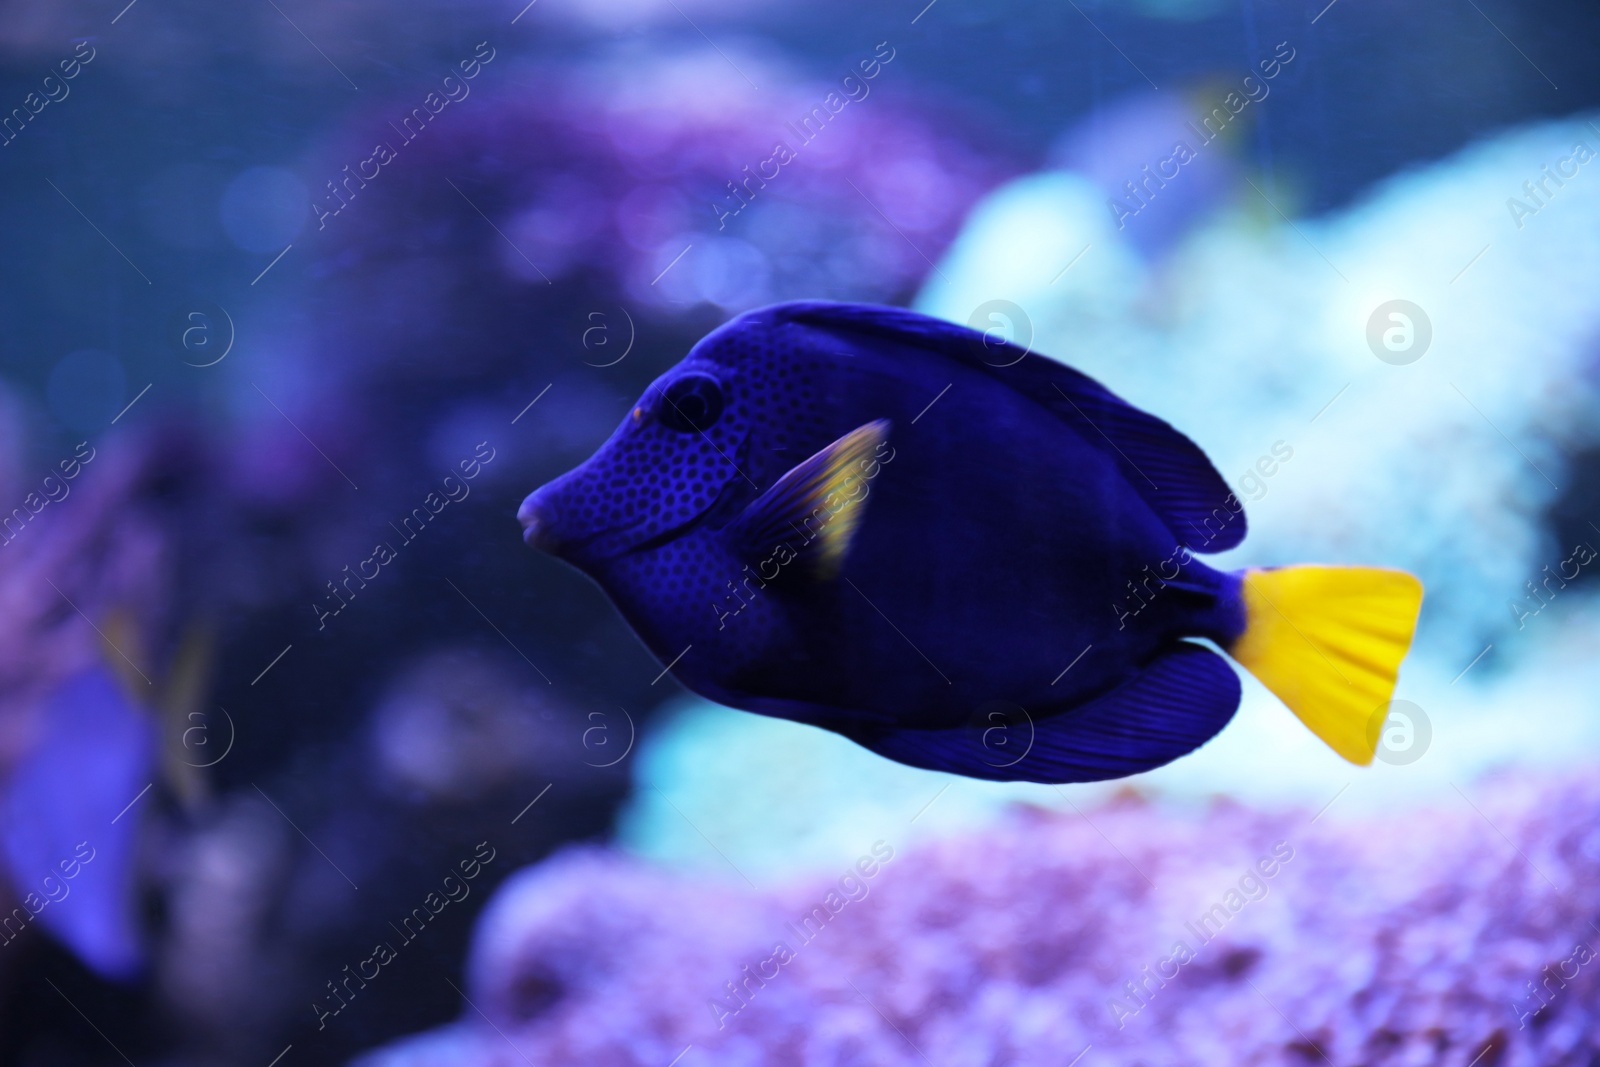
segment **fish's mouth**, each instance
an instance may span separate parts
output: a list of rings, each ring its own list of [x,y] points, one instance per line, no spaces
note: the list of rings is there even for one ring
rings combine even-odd
[[[570,543],[559,537],[555,510],[548,500],[541,499],[538,492],[528,495],[519,508],[517,518],[523,529],[523,540],[529,547],[558,556]]]
[[[641,516],[628,522],[579,537],[561,536],[558,510],[552,503],[535,492],[527,497],[519,508],[517,518],[523,528],[522,535],[525,544],[532,548],[560,558],[573,558],[586,554],[586,550],[603,539],[625,535],[644,523],[647,517]]]

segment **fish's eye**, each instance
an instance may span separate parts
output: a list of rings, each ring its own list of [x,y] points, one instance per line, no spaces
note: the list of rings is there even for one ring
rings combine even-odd
[[[667,386],[662,395],[662,401],[657,410],[657,416],[661,423],[670,429],[680,432],[705,431],[716,423],[724,409],[724,398],[719,383],[709,376],[701,374],[688,374],[677,379]]]

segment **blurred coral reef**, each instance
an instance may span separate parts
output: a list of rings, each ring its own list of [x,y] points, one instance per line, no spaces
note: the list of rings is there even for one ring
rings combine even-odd
[[[1509,777],[1480,785],[1439,806],[1372,821],[1334,822],[1309,809],[1263,812],[1227,802],[1177,816],[1127,796],[1081,815],[1021,806],[988,831],[899,851],[870,878],[804,879],[755,892],[736,882],[676,876],[643,862],[596,850],[570,851],[506,884],[478,927],[462,1021],[360,1058],[360,1067],[444,1067],[538,1063],[623,1065],[696,1064],[926,1064],[1066,1063],[1091,1048],[1083,1063],[1309,1064],[1588,1065],[1600,1052],[1592,1015],[1600,998],[1596,887],[1600,885],[1600,789],[1587,777],[1555,782]],[[853,899],[828,901],[857,884]]]
[[[427,126],[394,127],[395,105],[361,115],[323,145],[329,188],[313,190],[319,204],[339,210],[320,221],[334,241],[354,231],[348,250],[333,254],[328,268],[346,274],[359,266],[375,303],[348,325],[397,326],[381,297],[455,301],[471,282],[439,270],[440,257],[457,258],[463,239],[486,249],[473,271],[540,286],[585,273],[625,299],[655,309],[710,303],[729,312],[800,296],[889,301],[914,289],[954,235],[970,203],[1019,168],[1011,160],[975,151],[959,112],[941,117],[881,97],[881,86],[901,75],[892,43],[865,40],[832,80],[809,78],[775,58],[739,53],[736,62],[711,50],[642,53],[626,48],[582,67],[485,66],[470,94]],[[365,138],[376,138],[404,154],[369,184],[348,167],[367,154]],[[462,370],[489,353],[468,351],[434,371]],[[687,245],[699,253],[667,271]],[[760,94],[748,91],[747,75],[764,86]],[[882,205],[892,206],[892,225],[885,225]]]
[[[1600,741],[1590,571],[1523,628],[1505,605],[1600,522],[1594,166],[1522,217],[1505,204],[1595,128],[1594,35],[1558,0],[1530,0],[1490,22],[1468,5],[1270,7],[1197,0],[882,5],[663,0],[126,4],[16,0],[0,22],[0,77],[15,108],[74,50],[96,56],[7,140],[0,449],[0,920],[0,1064],[226,1064],[419,1064],[979,1063],[1096,1062],[1578,1064],[1595,1055],[1593,965],[1572,962],[1591,945],[1598,794],[1576,771]],[[1250,562],[1354,558],[1420,568],[1431,588],[1423,642],[1401,681],[1434,718],[1433,750],[1415,767],[1375,767],[1313,823],[1348,773],[1259,689],[1216,743],[1138,783],[1143,797],[943,782],[819,731],[684,700],[590,582],[519,544],[514,516],[522,494],[587,457],[657,375],[733,312],[793,297],[885,301],[1016,332],[1193,434],[1247,499]],[[1119,226],[1113,199],[1285,36],[1298,52],[1220,138]],[[1414,366],[1382,364],[1362,341],[1374,305],[1403,296],[1432,315],[1433,348]],[[1125,987],[1172,960],[1174,938],[1235,889],[1249,902],[1142,1004]],[[497,457],[412,539],[396,528],[480,447]],[[482,67],[438,113],[413,111],[472,55]],[[848,903],[805,945],[790,930],[833,893]],[[483,849],[495,854],[447,907],[427,903]],[[391,538],[404,549],[370,581],[347,576]],[[401,954],[365,986],[350,979],[389,940]],[[1282,841],[1294,854],[1271,878],[1241,882]],[[726,984],[778,967],[742,1007]],[[383,141],[396,158],[352,179]],[[1293,459],[1252,475],[1281,439]],[[1552,93],[1522,49],[1561,81]]]

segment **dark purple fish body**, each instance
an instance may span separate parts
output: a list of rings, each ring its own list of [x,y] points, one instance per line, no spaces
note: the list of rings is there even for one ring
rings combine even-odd
[[[529,543],[566,559],[598,582],[651,650],[690,689],[729,706],[830,728],[900,762],[985,778],[1074,781],[1122,776],[1170,761],[1214,736],[1238,708],[1239,681],[1227,661],[1189,638],[1208,638],[1230,649],[1248,628],[1241,576],[1207,568],[1193,554],[1233,548],[1246,532],[1241,506],[1202,452],[1187,438],[1066,366],[948,323],[892,308],[799,302],[750,312],[714,331],[648,389],[623,424],[588,462],[528,496],[519,514]]]

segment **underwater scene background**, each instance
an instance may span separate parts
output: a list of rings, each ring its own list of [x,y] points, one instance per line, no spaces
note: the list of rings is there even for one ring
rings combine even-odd
[[[1600,13],[1572,0],[1026,0],[784,4],[754,0],[75,2],[16,0],[0,16],[0,1065],[611,1064],[1588,1064],[1600,1057],[1600,812],[1600,582]],[[1234,723],[1192,755],[1139,777],[1090,785],[1000,784],[908,768],[827,731],[718,707],[685,691],[581,574],[519,543],[518,503],[595,452],[654,379],[710,330],[750,308],[800,298],[895,304],[989,332],[1072,365],[1194,439],[1247,508],[1252,536],[1218,564],[1365,563],[1417,573],[1428,596],[1371,768],[1338,759],[1250,676]]]

